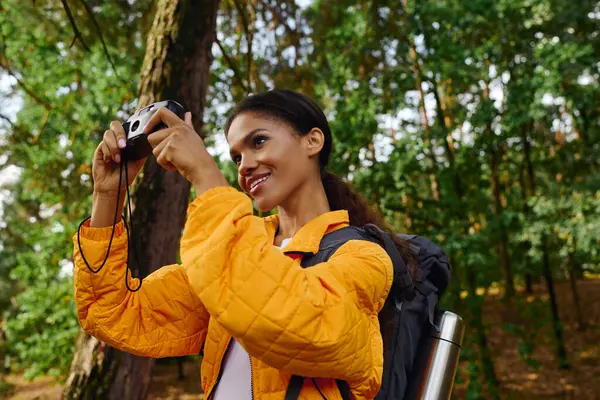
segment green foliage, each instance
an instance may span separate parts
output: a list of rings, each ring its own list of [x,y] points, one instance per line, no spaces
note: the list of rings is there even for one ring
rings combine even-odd
[[[12,354],[16,355],[17,363],[16,368],[27,367],[25,378],[30,378],[47,373],[53,376],[58,376],[65,373],[69,368],[71,357],[65,356],[72,354],[74,345],[73,340],[79,332],[79,325],[74,312],[74,305],[72,291],[72,283],[70,279],[63,279],[48,285],[42,281],[24,291],[15,298],[19,307],[13,311],[14,315],[9,314],[6,322],[7,342]]]
[[[0,236],[4,256],[0,261],[0,284],[10,284],[10,290],[2,291],[3,315],[11,368],[24,369],[28,378],[47,373],[57,376],[67,372],[74,349],[74,341],[79,329],[74,310],[72,289],[72,236],[81,220],[89,214],[91,186],[91,157],[102,134],[112,119],[122,118],[133,109],[134,90],[143,52],[145,19],[149,2],[138,2],[133,6],[120,3],[111,3],[95,9],[94,15],[103,29],[103,39],[110,44],[107,55],[88,13],[81,5],[71,10],[79,21],[83,39],[91,51],[85,51],[80,41],[70,46],[74,35],[61,7],[53,2],[27,2],[5,1],[0,7],[0,65],[4,71],[3,77],[12,76],[12,89],[24,102],[14,122],[5,127],[0,144],[2,155],[19,177],[9,184],[11,201],[4,206]],[[5,293],[13,298],[9,306]]]
[[[535,370],[539,369],[541,365],[539,361],[534,358],[533,355],[541,338],[540,331],[550,325],[546,302],[533,296],[518,296],[514,309],[519,317],[517,322],[504,323],[501,329],[518,338],[517,352],[519,359]]]
[[[466,400],[478,400],[482,398],[483,386],[478,378],[481,373],[476,363],[471,363],[467,365],[468,383],[469,381],[468,389],[466,395]]]
[[[1,375],[0,376],[0,396],[5,397],[7,397],[12,394],[14,388],[5,381]]]
[[[540,275],[544,248],[556,277],[563,277],[565,267],[598,273],[600,218],[599,154],[600,150],[599,23],[597,4],[592,0],[410,1],[349,2],[345,0],[315,1],[304,9],[292,1],[263,0],[251,7],[243,2],[222,2],[203,133],[210,148],[225,150],[222,126],[232,106],[249,93],[275,87],[295,88],[315,98],[325,109],[336,141],[329,169],[351,180],[355,188],[380,209],[397,230],[428,236],[444,248],[452,260],[454,277],[443,305],[461,313],[469,328],[461,356],[466,362],[467,398],[481,398],[483,391],[494,392],[495,381],[489,372],[490,357],[480,345],[488,330],[482,316],[483,292],[505,284],[505,267],[501,261],[501,244],[507,248],[510,267],[517,282],[523,282],[525,274]],[[31,376],[49,371],[64,372],[69,362],[77,327],[72,305],[69,270],[72,249],[71,236],[90,209],[90,158],[109,120],[126,117],[135,107],[135,89],[152,15],[150,1],[124,2],[108,1],[93,9],[107,45],[108,57],[86,9],[71,6],[89,51],[77,39],[72,47],[73,31],[61,7],[52,2],[20,3],[8,0],[0,5],[1,69],[20,78],[21,85],[13,79],[5,98],[21,98],[24,104],[13,124],[5,124],[0,146],[1,171],[9,166],[19,167],[19,178],[6,186],[13,201],[5,205],[0,234],[0,305],[8,310],[4,314],[10,357]],[[525,363],[535,367],[536,332],[549,325],[548,304],[517,294],[513,305],[528,324],[507,324],[504,329],[519,339],[518,354]],[[235,185],[237,172],[230,160],[215,155],[229,182]],[[48,352],[60,348],[63,359]]]
[[[542,236],[551,232],[557,255],[565,260],[571,254],[575,253],[587,262],[592,273],[597,273],[600,260],[600,240],[596,232],[600,232],[600,192],[585,192],[573,191],[569,193],[558,193],[555,197],[541,196],[531,199],[532,217],[527,221],[521,233],[521,239],[530,242],[534,245],[530,252],[532,258],[537,259],[541,257],[537,245],[541,244]]]

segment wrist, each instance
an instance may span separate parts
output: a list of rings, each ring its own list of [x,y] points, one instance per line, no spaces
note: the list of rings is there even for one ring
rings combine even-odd
[[[208,190],[217,187],[226,186],[224,187],[230,186],[225,177],[217,167],[217,172],[205,176],[204,179],[194,182],[192,182],[195,191],[196,197],[198,197]]]
[[[116,190],[112,191],[100,191],[94,190],[93,193],[93,200],[112,201],[116,201],[118,196],[120,200],[124,199],[125,193],[126,195],[126,190],[124,189],[120,191]]]
[[[211,157],[210,161],[197,166],[188,179],[195,189],[197,195],[213,187],[222,186],[229,186],[228,182],[216,163]]]
[[[206,181],[212,179],[210,178],[216,174],[222,174],[214,160],[209,156],[206,160],[203,156],[203,158],[197,162],[193,170],[190,171],[185,177],[194,187],[203,185]]]
[[[121,219],[125,197],[125,191],[120,192],[116,191],[94,191],[93,196],[92,213],[90,227],[105,227],[112,226],[115,222],[115,211],[117,224]],[[117,204],[117,195],[119,195],[119,199]]]

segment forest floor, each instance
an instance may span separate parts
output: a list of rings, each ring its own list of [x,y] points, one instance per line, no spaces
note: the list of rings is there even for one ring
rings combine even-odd
[[[488,295],[485,300],[484,309],[485,324],[490,327],[488,339],[495,362],[495,371],[501,385],[501,398],[518,400],[549,399],[565,399],[600,400],[600,280],[588,280],[578,282],[579,295],[582,301],[583,314],[588,327],[583,331],[578,330],[573,300],[568,282],[560,282],[556,286],[560,317],[564,326],[564,336],[571,368],[567,370],[560,370],[554,354],[554,342],[550,323],[546,324],[537,334],[534,339],[536,343],[532,356],[540,365],[537,369],[530,366],[518,357],[519,338],[501,329],[503,323],[510,322],[527,325],[529,321],[519,321],[515,312],[508,311],[506,307],[500,300],[499,295]],[[156,365],[148,399],[153,400],[193,400],[202,399],[199,376],[200,360],[194,360],[183,363],[185,380],[178,380],[178,365],[174,363]],[[54,400],[60,398],[61,387],[48,378],[26,381],[19,375],[11,375],[5,380],[14,388],[9,400]],[[463,378],[455,385],[453,398],[460,399],[466,398],[467,385],[466,381],[467,371],[467,363],[463,361],[460,365],[458,374]],[[533,298],[548,300],[544,285],[535,285]]]
[[[536,342],[531,358],[540,364],[538,368],[534,368],[520,359],[518,352],[520,339],[502,329],[502,324],[510,322],[522,325],[525,332],[532,332],[526,327],[532,325],[532,320],[519,320],[514,311],[509,311],[501,301],[499,295],[488,296],[484,304],[484,322],[489,328],[488,339],[494,362],[496,375],[500,382],[502,399],[528,400],[540,399],[583,400],[600,400],[600,279],[580,281],[577,284],[584,322],[587,326],[585,330],[579,330],[572,293],[568,282],[561,282],[555,285],[560,318],[564,328],[563,335],[570,364],[570,370],[559,369],[555,348],[555,337],[550,318],[550,308],[545,284],[535,285],[532,299],[540,299],[544,301],[539,312],[544,314],[530,318],[547,321],[534,337],[528,339]],[[454,387],[454,399],[466,399],[466,383],[457,383]],[[467,363],[463,360],[459,366],[458,375],[467,376]]]

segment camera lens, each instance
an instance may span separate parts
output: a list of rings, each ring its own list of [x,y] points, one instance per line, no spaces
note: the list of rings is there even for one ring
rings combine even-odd
[[[132,132],[135,132],[138,128],[140,124],[139,120],[136,120],[132,126]]]

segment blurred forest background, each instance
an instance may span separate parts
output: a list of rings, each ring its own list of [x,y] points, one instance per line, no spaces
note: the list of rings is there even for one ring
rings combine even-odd
[[[453,281],[442,305],[464,317],[467,329],[454,391],[455,399],[600,399],[600,4],[594,0],[378,0],[357,2],[342,0],[1,0],[0,9],[0,398],[87,398],[98,392],[113,398],[200,398],[198,356],[175,360],[143,360],[111,350],[80,333],[73,302],[71,237],[91,210],[91,158],[111,119],[125,120],[137,108],[154,101],[173,97],[194,112],[194,123],[233,183],[236,171],[227,156],[222,127],[230,108],[247,94],[276,87],[299,90],[317,100],[326,110],[337,143],[331,167],[382,210],[399,232],[413,232],[430,238],[447,250],[453,265]],[[135,222],[134,240],[144,254],[164,228],[178,238],[184,220],[174,223],[152,212],[170,204],[183,211],[190,188],[170,179],[149,158],[145,173],[134,186]],[[166,259],[177,258],[176,240],[164,249]],[[134,272],[144,275],[162,265],[155,259],[146,270]]]

